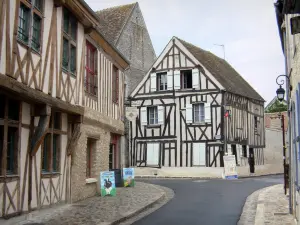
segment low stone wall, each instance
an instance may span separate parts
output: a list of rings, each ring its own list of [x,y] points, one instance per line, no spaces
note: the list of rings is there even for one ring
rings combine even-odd
[[[160,169],[154,168],[139,168],[135,168],[135,176],[138,177],[187,177],[194,178],[192,177],[199,178],[222,178],[223,167],[164,167]],[[275,174],[280,174],[284,172],[282,166],[275,164],[267,164],[265,165],[261,165],[255,166],[255,175],[257,176]],[[246,177],[250,175],[249,166],[243,166],[237,167],[238,177]]]

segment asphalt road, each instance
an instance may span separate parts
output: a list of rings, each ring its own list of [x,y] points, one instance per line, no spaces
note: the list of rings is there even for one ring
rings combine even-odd
[[[267,176],[269,177],[251,178],[247,178],[235,180],[162,180],[142,180],[145,182],[161,185],[173,189],[176,196],[165,205],[153,213],[134,223],[134,225],[209,225],[236,225],[242,212],[245,201],[248,195],[259,189],[269,186],[281,183],[283,182],[283,176]]]

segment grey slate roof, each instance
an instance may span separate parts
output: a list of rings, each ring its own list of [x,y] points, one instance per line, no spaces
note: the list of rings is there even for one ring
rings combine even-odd
[[[99,27],[102,34],[107,38],[110,43],[115,45],[121,32],[122,32],[124,26],[129,18],[130,15],[136,3],[132,3],[134,4],[123,5],[109,8],[103,10],[97,11],[96,12],[99,17],[100,21],[100,23]]]
[[[188,50],[197,60],[203,64],[203,65],[226,90],[226,91],[230,92],[261,101],[265,101],[253,88],[232,66],[223,59],[220,58],[208,51],[206,51],[192,44],[180,39],[176,37]]]

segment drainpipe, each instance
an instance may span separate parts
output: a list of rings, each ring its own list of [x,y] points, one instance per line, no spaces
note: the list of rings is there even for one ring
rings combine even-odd
[[[289,147],[288,145],[289,157],[289,182],[289,213],[292,214],[292,185],[293,185],[291,181],[291,156],[291,128],[290,109],[290,80],[286,78],[287,101],[287,105],[288,109],[287,114],[288,112],[288,139]],[[284,51],[285,57],[285,72],[288,77],[289,77],[289,72],[288,59],[290,51],[289,48],[289,41],[287,37],[288,35],[289,29],[287,29],[289,25],[288,21],[289,17],[288,15],[285,15],[285,22],[283,30],[284,33],[283,38],[284,43],[285,47]]]

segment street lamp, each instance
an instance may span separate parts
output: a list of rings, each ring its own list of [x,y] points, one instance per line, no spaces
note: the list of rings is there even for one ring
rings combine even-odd
[[[276,92],[278,100],[281,102],[284,100],[285,91],[282,87],[282,85],[286,82],[283,79],[279,81],[278,82],[279,77],[286,77],[287,81],[288,79],[289,89],[292,90],[292,86],[290,85],[289,78],[287,75],[280,75],[276,78],[276,82],[279,86],[279,87]]]
[[[291,188],[291,185],[289,185],[290,178],[289,173],[290,175],[290,165],[286,163],[286,154],[285,127],[284,114],[280,113],[278,115],[281,120],[282,135],[283,147],[283,158],[284,178],[284,191],[286,195],[287,187]],[[282,84],[283,86],[285,82],[283,79],[279,81],[278,82],[279,77],[286,77],[287,81],[288,79],[288,84],[287,86],[291,92],[292,89],[289,78],[287,75],[280,75],[276,78],[276,82],[279,86],[279,87],[276,92],[278,100],[281,102],[284,100],[285,91],[282,87]],[[291,161],[291,154],[289,154],[289,161]],[[289,99],[288,99],[287,98],[288,105],[289,103]],[[288,98],[290,98],[289,97],[289,92],[287,97]],[[289,199],[289,202],[291,202],[291,199]],[[288,152],[291,153],[291,151]]]
[[[285,91],[282,87],[281,84],[280,86],[277,90],[276,92],[278,100],[281,102],[283,101],[285,93]]]

